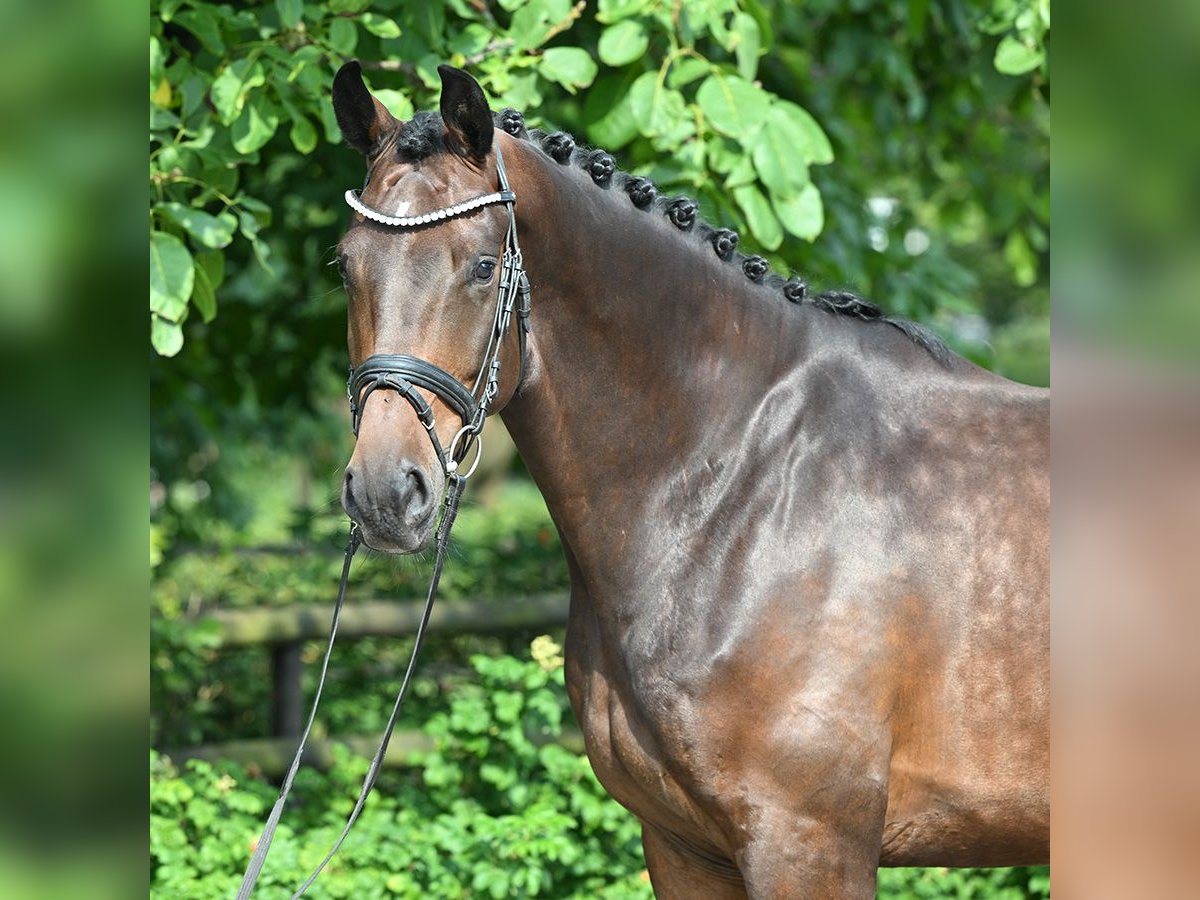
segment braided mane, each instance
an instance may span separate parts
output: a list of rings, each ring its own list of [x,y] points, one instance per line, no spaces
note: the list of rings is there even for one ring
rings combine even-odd
[[[824,311],[869,322],[882,322],[899,329],[943,366],[949,366],[952,355],[942,340],[926,327],[910,320],[886,314],[878,305],[849,291],[836,289],[812,293],[806,280],[795,274],[787,278],[771,271],[769,262],[761,256],[744,254],[738,250],[739,236],[733,230],[712,227],[698,218],[698,204],[692,198],[664,196],[649,179],[618,170],[612,154],[580,144],[568,133],[526,129],[523,114],[511,107],[493,114],[494,125],[515,138],[528,142],[555,163],[581,168],[601,188],[626,192],[635,209],[663,214],[682,232],[693,234],[711,246],[718,259],[739,267],[748,280],[778,292],[788,301],[798,304],[806,303]],[[444,129],[441,115],[431,112],[418,112],[404,127],[397,141],[396,152],[401,160],[414,162],[445,150],[442,136]]]

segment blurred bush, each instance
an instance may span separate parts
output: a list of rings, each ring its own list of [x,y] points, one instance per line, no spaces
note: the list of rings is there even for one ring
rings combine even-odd
[[[413,772],[386,774],[346,843],[309,894],[318,897],[462,897],[649,898],[637,822],[603,791],[585,759],[547,741],[559,735],[568,710],[560,656],[550,638],[542,638],[521,656],[473,656],[474,683],[454,693],[424,728],[435,739],[435,749],[416,758]],[[224,898],[234,894],[276,791],[230,765],[190,761],[182,771],[152,751],[150,784],[152,894],[163,897]],[[259,885],[265,891],[298,886],[336,838],[366,773],[367,761],[339,753],[338,764],[324,777],[302,769]]]
[[[332,603],[342,556],[329,545],[330,553],[214,552],[176,554],[158,570],[152,590],[151,645],[151,739],[157,747],[176,747],[240,738],[269,736],[270,659],[267,647],[219,649],[214,631],[196,624],[196,618],[213,609],[285,604]],[[524,481],[506,485],[491,508],[465,504],[453,533],[450,561],[442,581],[441,599],[466,597],[496,600],[567,589],[566,565],[544,501],[531,483]],[[381,699],[397,691],[412,642],[370,638],[341,644],[335,649],[320,727],[333,734],[366,733],[382,728],[387,716]],[[531,637],[444,636],[434,633],[427,643],[411,701],[405,706],[404,723],[423,722],[433,698],[465,681],[462,662],[473,652],[513,649]],[[362,553],[354,567],[348,603],[383,598],[414,601],[422,599],[429,580],[425,560]],[[324,643],[313,641],[305,649],[305,660],[318,659]],[[309,688],[316,673],[306,671]],[[364,702],[363,697],[380,698],[378,703]]]

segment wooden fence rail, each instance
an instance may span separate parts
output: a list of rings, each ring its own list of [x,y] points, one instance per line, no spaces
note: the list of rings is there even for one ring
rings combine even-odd
[[[181,749],[170,753],[174,759],[231,759],[256,768],[268,775],[280,775],[286,770],[302,727],[305,711],[302,681],[301,649],[304,641],[327,637],[333,608],[330,604],[213,611],[198,619],[215,623],[221,647],[269,646],[272,660],[272,738],[236,741]],[[565,625],[568,613],[567,593],[551,593],[518,598],[445,601],[436,604],[430,618],[431,634],[441,631],[484,634]],[[340,640],[379,636],[398,637],[413,634],[420,620],[423,604],[418,602],[377,600],[344,605],[337,632]],[[378,739],[368,736],[348,736],[311,742],[305,757],[309,764],[323,769],[331,765],[333,744],[344,744],[357,754],[372,755]],[[421,732],[397,732],[389,747],[385,765],[403,765],[415,750],[428,749],[428,740]],[[582,741],[576,737],[564,736],[563,744],[572,747]]]
[[[434,606],[430,621],[433,632],[444,630],[473,633],[490,633],[544,626],[550,627],[567,623],[568,597],[564,592],[506,599],[441,601]],[[217,624],[222,646],[241,646],[288,643],[327,637],[333,607],[324,603],[300,606],[270,607],[215,611],[204,618]],[[347,603],[341,614],[338,637],[349,639],[371,636],[401,636],[413,633],[420,620],[423,604],[417,602],[378,600],[358,603]]]

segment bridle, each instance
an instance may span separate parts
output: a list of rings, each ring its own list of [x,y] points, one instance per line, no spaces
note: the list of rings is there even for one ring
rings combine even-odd
[[[351,370],[347,386],[353,433],[358,434],[362,412],[371,393],[382,388],[396,390],[411,404],[431,440],[437,459],[447,477],[456,475],[459,464],[479,437],[491,406],[499,390],[500,354],[514,311],[519,319],[520,366],[518,384],[524,375],[531,292],[518,240],[514,208],[516,197],[509,184],[499,146],[495,146],[499,190],[417,216],[387,216],[363,204],[357,191],[346,190],[346,203],[364,218],[389,227],[415,228],[443,222],[490,205],[505,204],[508,222],[500,268],[500,279],[491,333],[477,374],[470,389],[447,371],[426,360],[405,354],[374,354]],[[462,424],[447,447],[443,447],[436,433],[433,412],[417,388],[432,392],[457,414]],[[478,449],[473,466],[463,477],[469,477],[479,459]]]
[[[493,324],[480,367],[470,388],[434,363],[407,354],[374,354],[351,370],[347,387],[353,432],[357,437],[368,396],[376,390],[395,390],[411,405],[429,437],[446,479],[442,513],[435,534],[435,561],[423,613],[416,630],[413,651],[378,748],[372,760],[355,805],[343,829],[326,856],[292,896],[301,897],[339,849],[357,819],[378,776],[422,646],[444,564],[449,535],[467,479],[472,475],[481,457],[480,434],[499,389],[500,355],[515,312],[519,322],[520,366],[516,390],[524,377],[531,293],[519,246],[514,208],[517,199],[508,182],[500,147],[495,147],[499,190],[417,216],[389,216],[367,207],[355,190],[345,192],[346,204],[366,219],[393,228],[415,228],[434,225],[494,204],[505,204],[508,219]],[[358,524],[351,522],[330,632],[308,720],[277,799],[250,860],[236,898],[248,900],[260,874],[302,758],[317,711],[345,597],[351,562],[362,540]],[[447,447],[438,438],[433,410],[420,392],[423,388],[440,398],[462,422]],[[477,455],[465,473],[458,470],[474,444]]]

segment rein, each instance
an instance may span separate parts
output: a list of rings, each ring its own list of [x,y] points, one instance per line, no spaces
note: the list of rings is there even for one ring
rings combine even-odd
[[[508,220],[493,324],[480,368],[470,388],[432,362],[404,354],[374,354],[350,371],[347,388],[353,433],[357,436],[368,396],[378,389],[396,390],[413,408],[431,442],[446,479],[441,516],[435,534],[435,560],[422,616],[415,633],[414,647],[382,737],[349,818],[332,848],[291,897],[301,897],[340,848],[358,817],[376,781],[422,647],[441,576],[450,533],[467,479],[473,474],[481,455],[481,432],[499,388],[500,352],[515,312],[519,320],[520,367],[517,386],[524,377],[531,291],[518,241],[514,207],[517,198],[509,185],[499,145],[495,146],[499,191],[416,216],[387,216],[363,204],[357,192],[349,189],[344,196],[348,205],[365,218],[388,227],[413,228],[436,224],[494,204],[505,204]],[[323,689],[347,588],[352,559],[362,541],[358,524],[351,522],[331,627],[310,714],[280,792],[252,854],[236,898],[248,900],[262,870],[313,725]],[[445,448],[437,435],[433,409],[420,393],[423,388],[443,400],[462,424]],[[458,470],[474,444],[477,453],[466,473]]]

